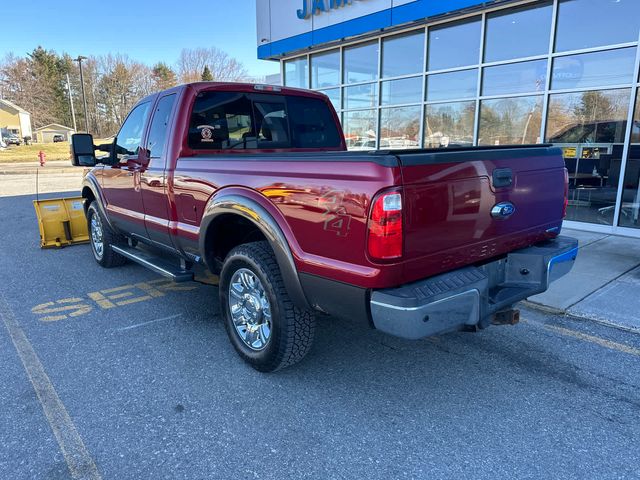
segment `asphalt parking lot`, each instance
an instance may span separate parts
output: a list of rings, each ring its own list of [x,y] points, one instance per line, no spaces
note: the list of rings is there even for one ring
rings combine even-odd
[[[640,336],[599,325],[524,310],[522,323],[514,327],[495,327],[476,334],[462,333],[416,342],[402,341],[332,319],[320,321],[314,348],[302,364],[274,374],[261,374],[242,363],[229,344],[217,311],[216,287],[197,284],[175,285],[134,264],[108,271],[98,267],[86,245],[57,250],[40,250],[32,196],[0,197],[0,318],[0,417],[0,479],[61,479],[72,478],[135,479],[281,479],[512,478],[577,479],[640,478]]]

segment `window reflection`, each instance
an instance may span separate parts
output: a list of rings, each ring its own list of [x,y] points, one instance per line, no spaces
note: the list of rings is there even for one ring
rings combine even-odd
[[[421,106],[415,106],[413,107],[387,108],[381,110],[380,131],[380,148],[400,149],[415,148],[419,148],[419,139]]]
[[[631,141],[625,173],[623,187],[622,203],[620,209],[619,226],[635,228],[640,228],[640,89],[636,97],[634,119],[632,130]]]
[[[429,75],[427,79],[427,93],[426,97],[427,101],[434,101],[472,98],[476,96],[477,92],[477,81],[478,69],[473,69],[446,73]]]
[[[547,60],[531,61],[484,68],[483,73],[482,93],[487,96],[522,93],[544,91],[546,87],[546,80]]]
[[[562,0],[559,4],[556,39],[556,51],[565,51],[637,41],[640,24],[640,2],[636,0]]]
[[[382,82],[382,90],[381,105],[404,104],[417,103],[421,102],[423,77],[413,77],[411,78]]]
[[[391,77],[423,72],[424,68],[424,47],[425,37],[424,32],[422,32],[383,38],[383,59],[382,63],[383,77]]]
[[[338,111],[341,109],[340,94],[340,88],[333,88],[335,89],[331,89],[323,90],[322,93],[326,94],[329,98],[335,109]]]
[[[377,110],[365,110],[353,112],[344,112],[343,117],[344,133],[348,148],[351,150],[370,150],[376,148],[377,112]]]
[[[553,63],[552,80],[552,89],[569,89],[624,84],[632,82],[635,62],[636,48],[628,48],[561,57],[556,58]]]
[[[338,85],[340,84],[340,55],[338,50],[327,52],[328,53],[315,54],[311,56],[311,74],[312,89],[320,88]]]
[[[344,108],[346,109],[369,108],[377,106],[377,90],[378,84],[376,83],[357,85],[344,88]]]
[[[478,143],[482,145],[531,144],[540,143],[540,136],[542,109],[542,96],[504,98],[492,100],[485,100],[481,101],[479,138]]]
[[[287,86],[301,88],[308,88],[308,80],[309,72],[307,58],[305,57],[301,57],[290,60],[284,62],[285,80],[285,85]]]
[[[617,189],[619,181],[630,93],[630,89],[603,90],[551,95],[549,101],[546,140],[563,147],[565,163],[569,173],[569,206],[566,219],[577,221],[612,225],[616,201]]]
[[[531,8],[523,8],[490,14],[487,18],[485,46],[485,62],[491,62],[545,54],[549,51],[550,34],[552,18],[552,6],[550,1],[542,3]]]
[[[475,101],[469,101],[465,102],[461,102],[426,105],[425,121],[424,148],[430,148],[464,146],[469,146],[473,145],[474,120],[475,114]]]
[[[354,83],[370,81],[377,79],[378,75],[378,42],[374,42],[344,49],[344,83]]]
[[[435,27],[429,30],[428,53],[428,69],[432,71],[436,70],[466,66],[479,63],[481,26],[481,22],[479,20],[469,22],[454,24],[450,24],[440,27]]]

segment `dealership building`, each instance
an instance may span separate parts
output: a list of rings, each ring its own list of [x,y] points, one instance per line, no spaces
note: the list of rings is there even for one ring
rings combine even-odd
[[[282,80],[285,86],[309,88],[326,93],[339,113],[350,149],[444,148],[458,146],[551,143],[562,148],[569,173],[570,195],[567,226],[601,232],[640,237],[640,48],[640,0],[475,1],[471,0],[257,0],[258,57],[281,62]]]

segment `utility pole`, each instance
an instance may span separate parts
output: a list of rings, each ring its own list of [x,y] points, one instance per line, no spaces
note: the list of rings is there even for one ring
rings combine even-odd
[[[79,56],[75,59],[79,64],[80,78],[82,95],[83,99],[84,112],[85,122],[85,132],[89,134],[89,129],[88,116],[86,98],[83,78],[82,61],[88,58],[83,56]]]
[[[69,74],[67,73],[66,75],[69,98],[71,112],[73,124],[74,132],[76,132],[77,128],[75,112],[70,82]]]

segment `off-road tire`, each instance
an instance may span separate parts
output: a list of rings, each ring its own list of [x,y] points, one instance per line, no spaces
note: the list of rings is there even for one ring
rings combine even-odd
[[[94,258],[99,265],[105,268],[111,268],[121,266],[126,263],[126,258],[112,250],[112,245],[121,245],[125,243],[124,237],[112,231],[101,212],[97,206],[96,201],[92,201],[87,210],[87,221],[91,248]],[[101,223],[102,229],[103,253],[99,255],[94,244],[92,237],[92,216],[97,215]]]
[[[232,344],[240,356],[255,369],[262,372],[272,372],[293,365],[304,358],[312,346],[315,330],[315,317],[311,312],[299,309],[293,303],[285,287],[275,255],[267,242],[262,241],[240,245],[232,250],[226,257],[220,277],[219,292],[221,311],[226,331]],[[238,269],[248,269],[258,277],[263,286],[271,307],[272,325],[271,336],[264,350],[256,351],[248,347],[240,337],[234,325],[229,308],[229,292],[231,279]]]

